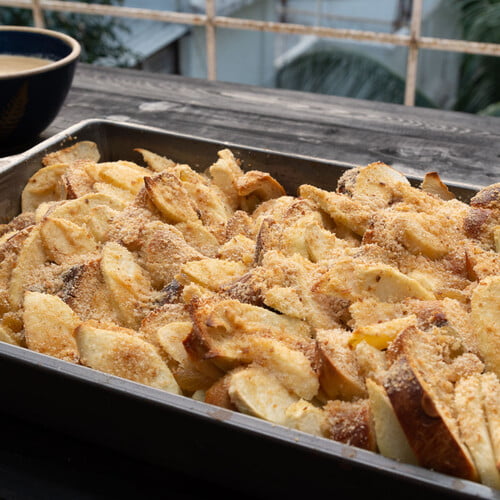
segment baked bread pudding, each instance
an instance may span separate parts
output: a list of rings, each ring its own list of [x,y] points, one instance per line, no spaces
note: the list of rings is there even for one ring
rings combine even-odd
[[[279,181],[266,172],[245,169],[229,149],[222,149],[204,173],[145,149],[136,148],[138,161],[103,162],[95,142],[83,141],[48,155],[22,191],[22,213],[0,228],[0,340],[170,392],[243,413],[287,427],[376,452],[392,458],[500,489],[500,183],[483,188],[468,203],[457,199],[435,172],[428,173],[417,188],[400,172],[380,162],[347,170],[334,192],[304,183],[295,194],[286,193]]]

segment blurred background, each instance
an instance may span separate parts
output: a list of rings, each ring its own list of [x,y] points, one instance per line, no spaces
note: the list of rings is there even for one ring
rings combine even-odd
[[[0,0],[0,24],[37,25],[64,32],[78,39],[83,45],[82,62],[104,66],[115,66],[268,87],[284,88],[370,100],[406,104],[500,117],[500,57],[492,54],[492,46],[480,55],[482,46],[475,44],[471,54],[468,45],[462,49],[443,50],[432,41],[438,39],[500,44],[500,0],[166,0],[98,0],[86,2],[30,0]],[[410,44],[410,35],[425,37],[430,48]],[[412,78],[412,88],[408,91],[407,79]]]

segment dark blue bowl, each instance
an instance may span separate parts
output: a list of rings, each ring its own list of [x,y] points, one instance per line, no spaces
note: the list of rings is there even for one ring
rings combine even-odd
[[[0,26],[0,55],[13,55],[39,57],[50,60],[49,64],[41,67],[0,76],[0,152],[11,150],[34,142],[39,135],[55,119],[65,100],[72,83],[74,73],[81,49],[78,42],[65,34],[45,29],[11,26]]]

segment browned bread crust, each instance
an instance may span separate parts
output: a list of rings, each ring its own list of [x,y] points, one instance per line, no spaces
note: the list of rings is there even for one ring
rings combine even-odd
[[[384,385],[394,410],[410,444],[421,465],[431,469],[458,477],[476,481],[478,477],[476,469],[468,451],[459,438],[456,432],[450,428],[449,422],[435,402],[432,392],[417,369],[412,366],[412,362],[403,354],[392,365],[388,372]]]

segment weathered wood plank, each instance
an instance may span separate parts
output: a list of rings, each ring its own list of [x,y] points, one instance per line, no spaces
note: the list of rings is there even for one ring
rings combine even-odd
[[[101,117],[116,118],[224,141],[352,163],[365,164],[374,161],[384,161],[410,175],[419,175],[425,171],[437,170],[445,180],[482,185],[500,181],[500,119],[472,115],[313,94],[154,74],[131,70],[105,69],[80,64],[73,87],[63,110],[46,134],[57,132],[83,119]]]
[[[491,153],[473,144],[433,137],[405,136],[378,130],[365,130],[331,124],[327,125],[304,119],[300,121],[278,117],[254,115],[217,108],[210,109],[190,106],[188,110],[172,108],[165,111],[129,112],[131,103],[139,106],[145,103],[128,98],[94,92],[76,91],[72,103],[72,112],[70,116],[64,115],[58,121],[57,132],[83,119],[99,117],[126,119],[135,122],[223,141],[235,142],[240,144],[358,164],[363,164],[380,160],[392,165],[410,175],[418,175],[425,171],[436,170],[446,179],[477,184],[489,184],[500,177],[498,167],[488,170],[487,165],[499,160]],[[94,105],[90,107],[86,104],[90,96]],[[95,110],[102,110],[97,116]]]
[[[129,70],[98,67],[80,64],[71,90],[60,114],[40,139],[46,138],[87,118],[107,118],[133,122],[222,141],[355,164],[366,164],[373,161],[383,161],[409,175],[420,175],[429,170],[438,171],[445,181],[472,184],[478,186],[500,181],[500,119],[480,116],[300,92],[194,79]]]
[[[334,122],[344,126],[354,125],[358,128],[369,130],[376,125],[381,131],[394,132],[402,126],[410,133],[420,134],[425,133],[451,134],[468,140],[500,138],[500,125],[496,118],[484,117],[462,113],[454,113],[382,103],[300,92],[192,79],[133,71],[106,69],[84,66],[77,74],[75,86],[82,89],[111,92],[129,97],[141,98],[147,101],[158,101],[180,106],[198,106],[206,108],[217,108],[269,116],[277,116],[290,119],[303,120],[307,112],[308,120],[322,123]]]

